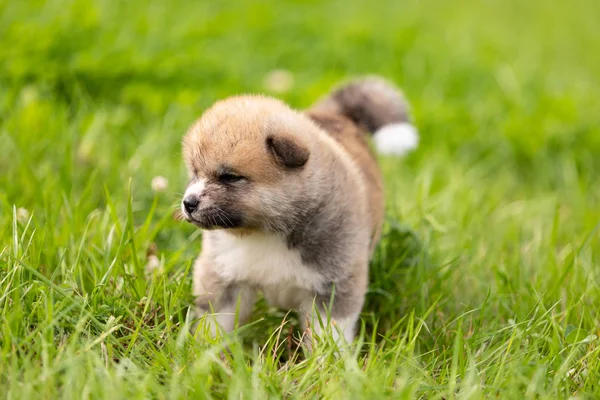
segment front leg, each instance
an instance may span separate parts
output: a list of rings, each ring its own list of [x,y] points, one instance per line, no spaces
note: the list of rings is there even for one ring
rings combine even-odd
[[[356,334],[357,324],[364,301],[367,285],[366,271],[358,275],[352,277],[332,286],[331,290],[317,295],[302,305],[301,312],[305,332],[304,341],[308,348],[312,350],[316,338],[329,334],[339,346],[352,343]]]
[[[195,302],[195,316],[205,321],[205,327],[213,339],[222,333],[230,333],[235,327],[236,322],[242,324],[246,322],[250,315],[255,301],[255,289],[248,285],[238,283],[226,282],[214,271],[212,262],[206,262],[200,257],[196,263],[194,270],[194,293],[196,297]]]
[[[308,312],[302,312],[304,332],[304,342],[310,351],[314,346],[317,338],[322,338],[326,335],[330,334],[334,342],[341,347],[346,344],[352,343],[355,339],[357,324],[360,314],[360,309],[354,310],[347,315],[335,317],[331,312],[328,312],[326,308],[317,306],[317,303],[313,303],[312,311]]]

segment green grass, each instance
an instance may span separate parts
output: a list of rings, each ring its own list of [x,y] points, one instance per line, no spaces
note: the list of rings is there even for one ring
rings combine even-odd
[[[0,391],[7,398],[367,398],[600,398],[600,64],[600,5],[594,0],[563,2],[505,0],[347,2],[221,2],[81,0],[15,1],[0,1]],[[396,81],[410,98],[423,141],[419,150],[403,160],[382,159],[388,190],[388,226],[372,265],[372,282],[363,317],[363,334],[355,351],[337,359],[331,345],[319,346],[312,356],[295,358],[288,346],[294,319],[259,304],[252,323],[227,340],[231,351],[221,360],[222,343],[189,336],[185,320],[190,302],[190,263],[200,249],[199,232],[171,218],[186,181],[179,148],[184,130],[206,107],[219,98],[242,92],[262,92],[264,75],[279,67],[293,72],[296,85],[281,97],[297,108],[308,106],[341,78],[375,72]],[[157,175],[168,177],[169,188],[154,194],[149,183]],[[146,272],[147,252],[154,247],[161,265],[151,273]]]

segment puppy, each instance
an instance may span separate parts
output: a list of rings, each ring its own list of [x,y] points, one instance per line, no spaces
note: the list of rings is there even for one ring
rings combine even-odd
[[[276,99],[255,95],[236,96],[217,102],[189,129],[183,141],[183,155],[191,179],[182,200],[182,212],[186,220],[203,229],[202,250],[194,265],[194,284],[197,317],[206,316],[214,335],[220,330],[228,332],[234,329],[235,322],[244,323],[250,315],[257,293],[261,292],[272,306],[299,311],[305,327],[319,335],[331,325],[334,339],[344,338],[348,343],[352,341],[367,289],[369,261],[379,237],[384,215],[384,203],[382,177],[369,143],[371,132],[378,151],[389,154],[401,154],[417,146],[417,132],[409,122],[407,104],[397,88],[379,78],[364,78],[342,86],[304,112],[295,111]]]

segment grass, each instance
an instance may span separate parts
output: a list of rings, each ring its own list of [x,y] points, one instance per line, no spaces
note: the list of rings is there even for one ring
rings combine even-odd
[[[600,74],[598,3],[593,0],[562,2],[505,0],[345,2],[238,2],[26,0],[0,2],[0,389],[6,398],[450,398],[600,398]],[[336,359],[332,345],[320,345],[312,356],[296,358],[288,347],[294,318],[259,304],[253,322],[228,339],[231,352],[221,360],[222,343],[189,336],[185,318],[191,300],[189,275],[192,259],[200,249],[197,230],[171,219],[186,179],[178,148],[185,129],[213,100],[236,93],[264,91],[263,77],[277,67],[293,72],[296,84],[281,97],[297,108],[306,107],[339,80],[356,74],[379,73],[399,83],[411,100],[423,141],[419,150],[403,160],[382,159],[388,194],[388,225],[372,265],[372,284],[363,316],[362,336],[353,352]],[[159,174],[169,179],[167,191],[152,192],[151,179]],[[159,267],[147,272],[148,254],[158,257]]]

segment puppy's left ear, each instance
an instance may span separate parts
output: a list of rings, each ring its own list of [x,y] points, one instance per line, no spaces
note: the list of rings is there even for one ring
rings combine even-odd
[[[300,143],[294,138],[288,136],[278,135],[269,135],[266,140],[267,149],[274,157],[277,162],[286,167],[292,169],[299,168],[305,165],[309,158],[310,153],[307,147]]]

